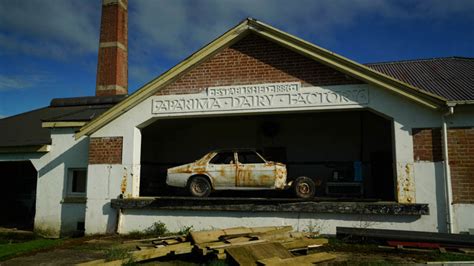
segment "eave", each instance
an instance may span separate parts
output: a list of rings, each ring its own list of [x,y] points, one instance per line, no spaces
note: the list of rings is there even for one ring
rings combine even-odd
[[[46,153],[50,151],[51,149],[51,145],[31,145],[29,146],[22,146],[4,147],[0,147],[0,153]]]

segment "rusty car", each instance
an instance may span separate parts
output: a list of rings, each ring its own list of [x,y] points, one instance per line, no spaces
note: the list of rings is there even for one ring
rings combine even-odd
[[[287,169],[285,164],[277,162],[268,161],[256,151],[251,149],[233,149],[229,150],[218,150],[210,152],[194,162],[170,168],[167,171],[166,185],[174,187],[186,188],[191,195],[197,197],[207,197],[212,191],[221,190],[241,190],[262,189],[285,190],[293,187],[296,196],[303,198],[310,198],[314,196],[315,192],[315,182],[310,178],[303,176],[290,180],[287,177]]]

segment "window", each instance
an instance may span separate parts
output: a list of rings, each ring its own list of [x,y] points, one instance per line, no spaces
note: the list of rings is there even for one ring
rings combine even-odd
[[[68,186],[68,196],[84,196],[86,195],[87,173],[86,169],[69,169]]]
[[[223,153],[219,153],[212,158],[210,162],[212,164],[229,164],[234,161],[234,153],[232,152],[221,152]]]
[[[239,160],[240,163],[245,164],[261,164],[266,162],[256,153],[254,152],[239,152],[238,156]]]

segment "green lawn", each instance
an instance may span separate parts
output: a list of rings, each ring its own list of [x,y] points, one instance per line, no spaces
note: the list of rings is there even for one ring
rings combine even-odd
[[[0,244],[0,261],[5,260],[14,256],[20,255],[21,254],[39,250],[56,246],[61,244],[62,240],[58,239],[36,239],[28,241],[19,243],[12,243]]]

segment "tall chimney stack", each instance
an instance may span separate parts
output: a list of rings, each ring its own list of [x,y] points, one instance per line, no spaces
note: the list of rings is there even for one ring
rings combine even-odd
[[[96,96],[104,96],[128,94],[128,55],[127,51],[128,43],[128,15],[127,8],[128,0],[102,0],[102,9],[100,35],[100,40],[98,56],[97,76],[96,85]]]

